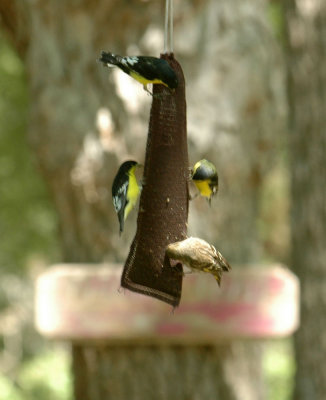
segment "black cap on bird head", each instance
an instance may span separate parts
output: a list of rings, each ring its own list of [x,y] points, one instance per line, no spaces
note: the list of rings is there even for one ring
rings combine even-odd
[[[170,65],[167,60],[161,58],[156,60],[159,62],[159,69],[158,67],[159,76],[163,83],[169,87],[171,89],[176,89],[178,85],[178,79],[176,74],[174,70]]]
[[[176,75],[173,69],[171,67],[170,69],[166,71],[164,82],[167,84],[170,89],[176,89],[178,85],[178,80]]]
[[[129,160],[124,162],[123,162],[119,168],[119,172],[123,173],[127,173],[132,167],[138,165],[137,161]]]

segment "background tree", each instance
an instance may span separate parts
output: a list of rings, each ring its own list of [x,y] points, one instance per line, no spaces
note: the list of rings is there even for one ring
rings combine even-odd
[[[321,399],[326,396],[326,385],[325,372],[322,366],[324,362],[325,344],[321,336],[326,326],[325,313],[325,294],[326,276],[325,272],[326,260],[326,191],[325,187],[326,165],[326,120],[325,116],[326,96],[326,43],[325,39],[326,19],[326,3],[318,1],[302,2],[288,0],[285,4],[287,43],[286,51],[288,64],[288,96],[290,108],[290,135],[289,140],[291,159],[292,199],[292,266],[301,281],[301,327],[295,336],[295,348],[297,365],[294,398],[300,400]]]
[[[125,4],[105,0],[94,3],[84,0],[66,3],[51,1],[45,2],[2,1],[0,8],[3,24],[26,65],[30,95],[30,118],[29,141],[37,156],[39,164],[52,196],[58,215],[63,262],[80,262],[123,261],[128,248],[119,241],[117,220],[110,203],[110,183],[120,161],[129,155],[141,159],[143,155],[150,100],[137,85],[132,91],[133,83],[128,80],[128,90],[124,89],[122,78],[114,72],[108,79],[108,72],[95,62],[102,49],[125,53],[159,54],[162,49],[162,8],[151,2],[129,2]],[[282,113],[283,98],[275,83],[281,79],[278,50],[266,21],[266,1],[213,1],[182,2],[176,8],[175,56],[183,65],[187,83],[189,154],[192,161],[205,157],[216,163],[220,174],[221,190],[215,210],[208,210],[206,202],[196,202],[190,206],[190,233],[216,243],[231,263],[246,263],[258,261],[262,253],[256,223],[260,210],[260,193],[266,172],[270,172],[273,153],[282,125],[277,122]],[[218,351],[213,348],[118,348],[114,349],[74,346],[73,351],[76,396],[78,400],[99,398],[108,391],[102,382],[111,382],[109,376],[119,376],[129,370],[125,381],[116,380],[112,397],[129,398],[144,394],[135,373],[141,364],[145,374],[161,374],[162,370],[153,368],[161,360],[166,360],[164,379],[171,381],[167,372],[176,364],[175,376],[181,373],[191,377],[196,376],[195,386],[186,386],[183,393],[171,389],[171,394],[180,399],[190,394],[201,398],[246,399],[254,400],[262,397],[260,351],[256,343],[235,341]],[[131,239],[133,224],[129,222],[125,238]],[[147,389],[150,396],[157,398],[156,385]],[[203,225],[200,220],[217,210],[216,214]]]

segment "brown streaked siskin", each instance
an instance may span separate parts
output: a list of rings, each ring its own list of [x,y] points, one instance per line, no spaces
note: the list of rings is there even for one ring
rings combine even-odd
[[[185,240],[169,244],[166,248],[166,256],[169,257],[171,265],[176,265],[178,262],[188,267],[194,272],[206,272],[212,274],[215,278],[219,286],[220,285],[223,272],[227,272],[231,270],[231,266],[218,250],[215,247],[202,239],[193,237],[190,237]]]

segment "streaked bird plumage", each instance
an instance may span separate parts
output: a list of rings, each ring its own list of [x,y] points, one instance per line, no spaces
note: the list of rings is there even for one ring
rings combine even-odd
[[[136,168],[140,165],[135,161],[129,160],[121,164],[112,184],[112,198],[114,207],[116,212],[118,216],[120,228],[120,235],[123,231],[124,227],[124,222],[128,216],[131,210],[135,207],[140,190],[136,177],[135,172]]]
[[[218,176],[216,168],[214,164],[205,159],[202,159],[195,164],[193,168],[191,177],[201,196],[207,197],[210,205],[211,199],[217,193],[218,189]]]
[[[128,56],[124,57],[107,52],[102,51],[101,56],[99,60],[105,65],[109,67],[115,66],[119,68],[124,72],[132,77],[142,84],[145,90],[148,91],[147,84],[162,84],[173,90],[178,86],[178,80],[176,74],[165,59],[148,56]]]
[[[213,275],[220,286],[223,271],[227,272],[231,270],[231,266],[218,250],[215,247],[202,239],[193,237],[190,237],[185,240],[169,244],[166,248],[166,254],[170,260],[174,260],[173,265],[179,262],[189,268],[194,272],[207,272]]]

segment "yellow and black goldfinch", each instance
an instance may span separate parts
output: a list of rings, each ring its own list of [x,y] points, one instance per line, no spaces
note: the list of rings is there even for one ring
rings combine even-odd
[[[174,71],[165,59],[147,56],[128,56],[124,57],[110,53],[102,51],[101,56],[99,60],[105,65],[109,67],[116,66],[142,84],[145,90],[150,93],[147,88],[147,84],[163,84],[172,90],[176,88],[178,84],[178,80]]]
[[[130,212],[136,204],[140,191],[140,189],[136,178],[135,171],[138,166],[141,166],[135,161],[129,160],[122,163],[114,179],[112,186],[112,198],[114,207],[116,212],[118,216],[120,227],[120,236],[123,231],[124,227],[124,222]]]
[[[213,163],[210,162],[205,159],[202,159],[195,164],[192,170],[191,178],[198,190],[200,195],[206,197],[208,200],[209,204],[211,204],[211,198],[217,193],[218,189],[218,176],[216,168]]]
[[[185,240],[169,244],[166,248],[166,255],[169,257],[171,266],[175,266],[179,263],[191,269],[192,272],[206,272],[212,274],[215,278],[219,286],[220,285],[223,272],[227,272],[231,270],[231,267],[227,261],[215,247],[202,239],[193,237],[190,237]]]

